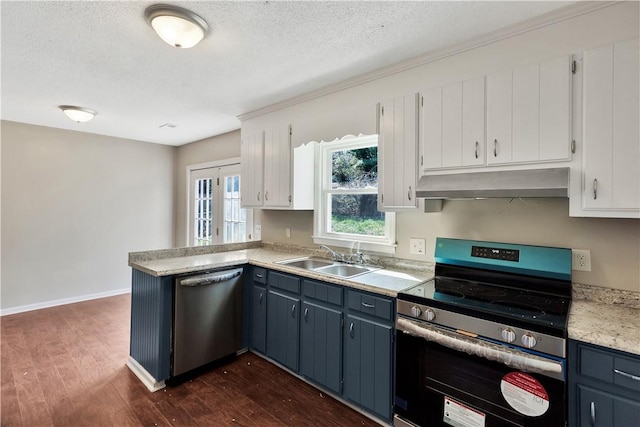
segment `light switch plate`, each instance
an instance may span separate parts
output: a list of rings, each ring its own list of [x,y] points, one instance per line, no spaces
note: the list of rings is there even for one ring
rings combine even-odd
[[[410,254],[423,255],[425,255],[426,245],[426,241],[425,239],[417,238],[410,238]]]

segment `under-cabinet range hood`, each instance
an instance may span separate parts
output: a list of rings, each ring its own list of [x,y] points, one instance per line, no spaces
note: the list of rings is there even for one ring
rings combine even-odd
[[[427,175],[420,178],[416,191],[416,197],[430,199],[484,198],[541,197],[559,197],[568,198],[569,168],[559,168],[503,171],[460,173],[441,175]]]

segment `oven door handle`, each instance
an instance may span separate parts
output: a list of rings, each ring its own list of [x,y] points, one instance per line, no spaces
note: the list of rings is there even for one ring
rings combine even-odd
[[[509,348],[478,339],[469,337],[443,329],[431,324],[406,319],[398,317],[396,324],[397,329],[403,332],[441,345],[448,348],[492,360],[514,368],[537,373],[563,380],[563,364],[560,362]]]

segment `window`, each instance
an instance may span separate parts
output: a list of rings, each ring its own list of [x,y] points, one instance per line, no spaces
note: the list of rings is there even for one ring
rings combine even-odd
[[[194,246],[242,242],[252,240],[251,232],[253,215],[252,211],[240,208],[241,192],[240,164],[219,166],[197,165],[187,167],[189,178],[189,187],[187,245]]]
[[[319,175],[317,179],[317,207],[314,220],[314,243],[323,244],[388,253],[395,252],[395,214],[377,211],[378,179],[378,162],[377,135],[372,136],[348,137],[331,142],[324,142],[319,145]]]

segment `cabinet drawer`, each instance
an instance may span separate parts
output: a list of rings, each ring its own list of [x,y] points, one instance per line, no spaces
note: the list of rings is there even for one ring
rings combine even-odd
[[[640,402],[633,401],[610,393],[584,386],[579,384],[577,388],[578,396],[578,415],[577,426],[614,427],[637,427],[637,423],[640,418]]]
[[[267,276],[266,269],[262,268],[255,267],[254,266],[252,275],[254,283],[255,282],[262,283],[262,284],[266,284]]]
[[[356,291],[348,291],[348,309],[364,313],[383,319],[391,321],[393,318],[394,309],[393,304],[393,300],[383,297],[379,297]]]
[[[612,352],[583,345],[579,345],[579,374],[640,392],[640,358],[637,359]]]
[[[302,291],[304,296],[339,306],[342,306],[343,302],[343,288],[323,283],[307,280],[303,280],[302,285]]]
[[[272,271],[269,271],[268,275],[269,283],[271,287],[280,289],[297,294],[301,293],[300,292],[300,279],[296,277],[281,273]]]

